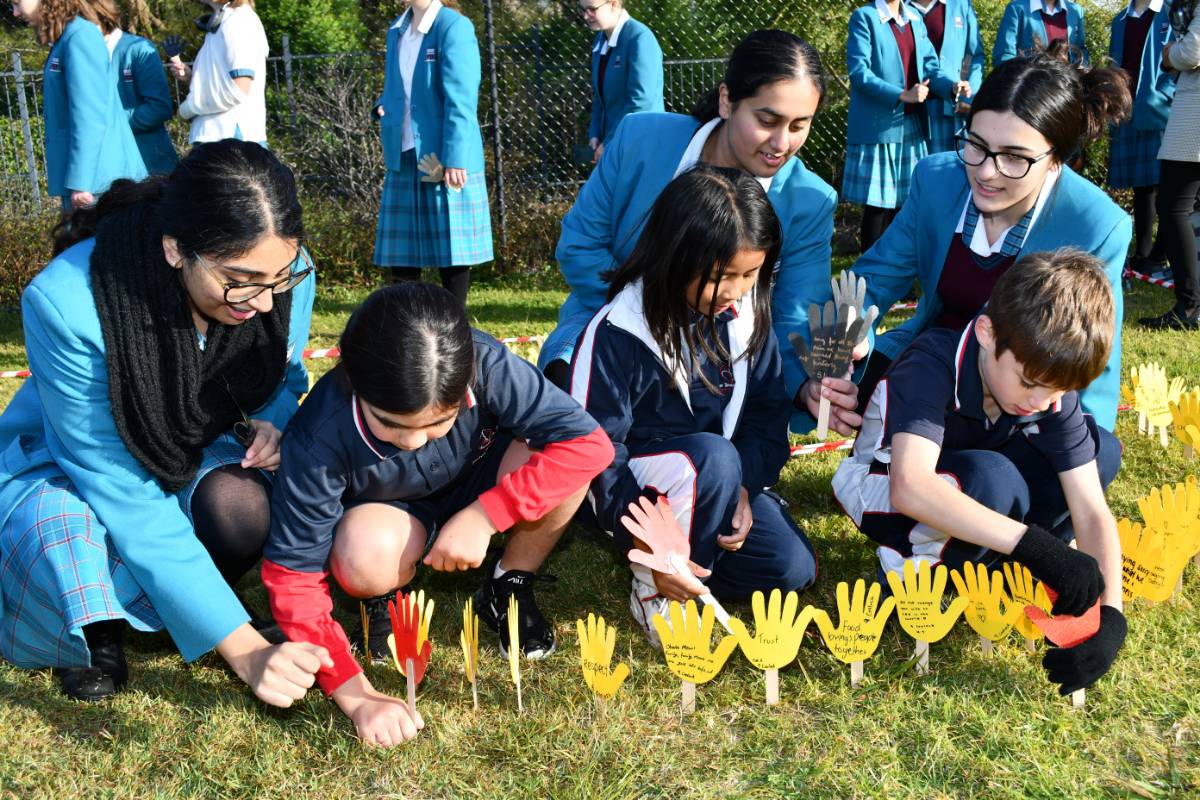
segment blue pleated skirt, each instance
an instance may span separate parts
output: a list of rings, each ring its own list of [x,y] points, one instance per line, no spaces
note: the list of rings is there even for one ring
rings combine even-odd
[[[906,114],[902,141],[895,143],[867,144],[848,144],[842,184],[842,199],[847,202],[883,208],[899,208],[906,199],[913,171],[918,161],[929,154],[921,112]]]

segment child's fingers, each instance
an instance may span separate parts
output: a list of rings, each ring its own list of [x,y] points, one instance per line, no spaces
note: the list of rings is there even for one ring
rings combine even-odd
[[[309,673],[315,673],[322,667],[333,669],[334,663],[324,647],[307,642],[285,643],[283,646],[294,652],[292,661],[302,669]]]

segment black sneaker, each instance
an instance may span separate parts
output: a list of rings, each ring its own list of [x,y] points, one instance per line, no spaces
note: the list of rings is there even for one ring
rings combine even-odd
[[[367,628],[365,645],[371,664],[383,666],[391,663],[391,654],[387,641],[391,632],[391,623],[387,602],[396,600],[398,594],[394,591],[388,594],[360,601],[360,620],[352,625],[348,634],[353,654],[362,655],[364,648],[364,633],[362,623],[362,611],[366,614]]]
[[[1181,312],[1174,308],[1164,314],[1156,317],[1146,317],[1139,320],[1141,326],[1149,329],[1160,330],[1166,329],[1177,330],[1200,330],[1200,311],[1189,314]]]
[[[500,578],[488,578],[474,596],[474,608],[481,621],[498,634],[501,654],[508,657],[508,598],[515,595],[518,603],[519,624],[518,637],[522,651],[529,660],[538,660],[550,656],[556,649],[556,638],[553,630],[538,608],[533,593],[533,583],[538,582],[554,582],[557,578],[518,570],[508,570]]]
[[[126,686],[128,679],[128,668],[123,649],[123,620],[107,620],[84,626],[83,630],[91,655],[92,666],[84,668],[64,668],[56,670],[65,694],[76,700],[91,702],[101,700],[116,694]]]

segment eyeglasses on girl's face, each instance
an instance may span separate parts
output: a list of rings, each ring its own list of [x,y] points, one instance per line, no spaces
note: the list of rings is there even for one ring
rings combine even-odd
[[[594,16],[604,7],[611,4],[614,0],[603,0],[605,1],[593,5],[589,5],[585,3],[580,3],[578,6],[578,13],[583,17]]]
[[[294,288],[306,279],[315,269],[307,250],[301,246],[292,262],[293,270],[289,275],[276,281],[268,283],[230,281],[225,279],[218,270],[230,269],[230,267],[214,264],[199,253],[193,254],[192,259],[208,272],[222,288],[224,300],[227,304],[241,304],[253,299],[268,290],[273,294],[282,294]],[[298,271],[294,270],[295,265],[302,262],[305,267]]]
[[[964,164],[974,167],[982,165],[987,159],[991,158],[996,169],[1002,176],[1016,180],[1024,178],[1035,164],[1050,156],[1054,147],[1037,156],[1026,156],[1008,152],[993,151],[968,137],[964,128],[955,137],[957,155]]]

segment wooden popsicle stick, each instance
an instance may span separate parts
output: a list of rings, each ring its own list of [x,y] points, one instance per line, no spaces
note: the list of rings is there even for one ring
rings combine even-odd
[[[1169,447],[1169,441],[1166,426],[1162,426],[1158,428],[1159,432],[1159,441],[1162,447],[1165,449]]]
[[[914,655],[916,658],[916,674],[921,675],[929,674],[929,643],[921,640],[915,640],[915,646]]]
[[[516,682],[517,695],[518,703],[518,710],[522,715],[524,711],[522,689],[520,678]]]
[[[1139,428],[1139,432],[1144,433],[1148,433],[1148,418],[1145,413],[1139,413],[1139,419],[1138,424]]]
[[[1034,639],[1028,639],[1028,637],[1025,641],[1025,647],[1028,652],[1032,653],[1036,652],[1037,646],[1037,641]]]
[[[993,642],[985,637],[979,636],[980,642],[981,650],[984,655],[991,655],[993,652]]]
[[[766,699],[767,705],[778,705],[779,701],[779,676],[778,669],[767,669],[764,674],[766,690]]]
[[[1185,460],[1191,460],[1195,458],[1195,448],[1191,445],[1184,445],[1183,453]]]
[[[686,715],[694,713],[696,709],[696,684],[688,681],[681,681],[681,714]]]
[[[856,661],[851,663],[851,686],[854,687],[860,683],[863,677],[864,671],[864,661]]]
[[[414,678],[415,674],[415,667],[413,659],[409,658],[405,660],[406,671],[406,677],[407,699],[410,711],[416,712],[416,682]]]
[[[363,633],[363,652],[366,657],[366,662],[369,666],[372,662],[372,659],[369,644],[369,617],[365,605],[360,602],[360,613],[361,625]]]
[[[1080,689],[1070,694],[1072,709],[1082,709],[1085,705],[1085,694],[1086,690]]]
[[[831,406],[828,398],[822,397],[820,401],[819,411],[816,432],[817,437],[822,440],[827,439]]]
[[[1200,570],[1200,553],[1193,557],[1193,566]]]
[[[1182,599],[1183,583],[1182,571],[1177,580],[1171,599],[1173,602],[1177,602]]]
[[[478,711],[479,707],[479,703],[477,687],[477,681],[472,681],[471,684],[473,704],[474,711]]]

